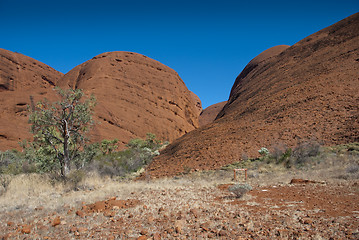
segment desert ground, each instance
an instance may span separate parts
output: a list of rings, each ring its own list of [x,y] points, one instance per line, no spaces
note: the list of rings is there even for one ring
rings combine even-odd
[[[248,169],[248,177],[246,181],[243,174],[238,175],[234,182],[232,169],[209,171],[195,171],[169,178],[135,180],[135,176],[121,180],[101,177],[95,174],[89,175],[76,185],[53,182],[44,175],[19,175],[10,177],[2,182],[3,187],[0,199],[0,230],[2,239],[210,239],[359,239],[359,170],[357,157],[341,154],[337,154],[302,168],[287,169],[281,165],[265,164]],[[247,183],[254,188],[239,199],[227,189],[230,185]]]

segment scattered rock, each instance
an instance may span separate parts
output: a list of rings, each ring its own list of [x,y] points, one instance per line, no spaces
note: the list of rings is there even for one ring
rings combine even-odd
[[[200,227],[201,227],[203,231],[207,231],[207,232],[211,230],[211,225],[212,227],[213,223],[209,221],[206,222],[201,224]]]
[[[148,234],[148,230],[144,229],[143,228],[140,232],[141,235],[147,235]]]
[[[309,218],[303,218],[299,220],[301,221],[300,222],[303,224],[309,224],[309,225],[313,223],[313,221]]]
[[[54,218],[51,224],[53,227],[54,227],[61,224],[61,220],[59,216],[58,216]]]
[[[188,212],[191,214],[196,218],[199,216],[199,212],[198,209],[192,209]]]
[[[185,221],[183,220],[176,220],[174,225],[175,229],[175,232],[181,234],[183,233],[183,229],[185,224]]]
[[[313,183],[317,183],[317,182],[309,180],[299,179],[292,179],[290,183],[291,184],[304,184]]]
[[[227,231],[222,229],[222,231],[221,229],[218,233],[219,236],[223,237],[228,235],[228,232]]]
[[[83,211],[79,210],[77,210],[76,213],[76,215],[83,218],[85,215]]]
[[[107,210],[103,212],[103,215],[106,217],[114,217],[116,214],[116,212],[114,211]]]
[[[138,237],[137,240],[147,240],[147,236],[141,235],[143,236]]]
[[[11,226],[10,227],[15,225],[15,223],[11,221],[9,221],[8,223],[7,221],[7,226]]]
[[[30,234],[31,232],[32,227],[29,225],[23,225],[21,231],[23,234]]]
[[[161,240],[161,235],[158,233],[154,233],[152,236],[153,240]]]

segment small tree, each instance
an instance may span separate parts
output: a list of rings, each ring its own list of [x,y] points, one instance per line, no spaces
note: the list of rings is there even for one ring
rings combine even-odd
[[[60,165],[61,175],[64,179],[69,172],[72,161],[73,161],[81,155],[80,152],[86,145],[87,140],[86,134],[93,123],[92,118],[92,114],[95,104],[95,98],[92,96],[88,99],[81,101],[84,94],[80,89],[73,90],[73,89],[64,90],[60,89],[56,89],[60,97],[60,101],[53,103],[51,103],[46,99],[37,103],[36,105],[31,107],[32,111],[29,118],[29,123],[32,123],[31,131],[34,135],[34,141],[33,146],[40,151],[45,151],[52,158],[49,161],[57,160]]]

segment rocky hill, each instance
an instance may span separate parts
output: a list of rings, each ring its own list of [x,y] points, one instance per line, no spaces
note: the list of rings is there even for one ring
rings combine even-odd
[[[154,133],[159,139],[172,141],[198,127],[198,118],[200,111],[200,101],[197,96],[189,91],[182,80],[174,70],[152,59],[140,54],[128,52],[111,52],[101,54],[76,67],[59,80],[58,85],[63,88],[69,87],[82,89],[88,94],[95,94],[98,103],[94,113],[96,124],[92,132],[93,140],[110,139],[117,138],[124,144],[134,138],[144,138],[148,132]]]
[[[202,109],[200,99],[193,93],[189,91],[182,80],[174,70],[154,60],[139,54],[127,52],[114,52],[101,54],[75,68],[65,75],[40,62],[18,53],[0,49],[0,104],[1,108],[0,127],[0,151],[19,147],[18,142],[25,139],[31,139],[30,128],[28,121],[27,105],[30,105],[30,95],[34,102],[46,98],[52,101],[56,99],[53,89],[56,85],[63,88],[83,88],[86,94],[94,94],[98,102],[94,115],[96,124],[91,133],[91,139],[95,141],[118,138],[123,145],[133,138],[144,138],[148,132],[156,134],[159,139],[171,141],[198,127],[198,117]]]
[[[40,99],[47,98],[51,99],[54,95],[51,89],[55,86],[56,82],[63,76],[63,74],[44,64],[36,60],[21,54],[2,49],[0,49],[0,150],[19,148],[18,142],[26,138],[30,138],[29,127],[27,123],[28,119],[26,108],[30,103],[30,96],[33,96],[34,101],[39,101]]]
[[[204,109],[201,113],[199,117],[199,125],[200,127],[213,122],[216,118],[219,113],[223,108],[227,102],[228,101],[222,101],[224,102],[217,103],[210,106]]]
[[[304,39],[290,47],[277,47],[268,51],[274,53],[252,65],[253,61],[243,71],[236,80],[227,104],[218,116],[215,122],[195,130],[178,139],[164,150],[160,156],[148,167],[148,173],[152,176],[174,175],[187,169],[214,169],[229,163],[240,160],[243,155],[253,157],[258,155],[258,149],[265,147],[270,149],[279,144],[293,147],[302,141],[310,141],[314,139],[328,145],[359,141],[359,12]]]

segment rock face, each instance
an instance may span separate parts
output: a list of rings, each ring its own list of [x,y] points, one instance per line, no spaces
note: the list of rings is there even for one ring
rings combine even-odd
[[[52,99],[54,95],[51,89],[55,86],[56,82],[63,76],[63,74],[36,60],[21,54],[2,49],[0,49],[0,150],[3,151],[7,149],[19,148],[19,141],[30,137],[27,112],[27,107],[30,103],[30,96],[32,96],[35,102],[46,97],[47,98]]]
[[[216,118],[218,114],[223,108],[227,102],[228,101],[222,101],[224,102],[217,103],[212,105],[208,107],[202,111],[199,117],[199,126],[201,127],[205,125],[213,122]]]
[[[270,149],[277,144],[284,144],[292,148],[301,141],[308,141],[315,139],[327,145],[359,141],[359,12],[304,39],[296,44],[288,48],[283,46],[268,50],[253,60],[237,78],[231,92],[228,102],[219,115],[215,122],[193,131],[180,138],[166,148],[162,153],[148,168],[148,172],[153,176],[174,175],[188,168],[197,169],[213,169],[241,159],[243,154],[253,157],[258,155],[258,151],[262,146]],[[268,55],[262,59],[263,54]]]
[[[191,96],[195,104],[195,107],[197,111],[197,113],[196,111],[197,115],[200,115],[203,109],[202,108],[202,104],[200,99],[196,94],[191,91],[190,90]]]
[[[174,70],[154,60],[139,54],[127,52],[112,52],[101,54],[86,62],[76,67],[68,73],[58,82],[58,86],[63,88],[67,87],[83,89],[86,94],[94,94],[98,103],[95,110],[94,117],[97,124],[92,132],[93,140],[111,139],[116,138],[124,144],[134,138],[144,138],[148,132],[155,133],[158,139],[171,141],[198,127],[198,102],[187,88],[182,80]]]

